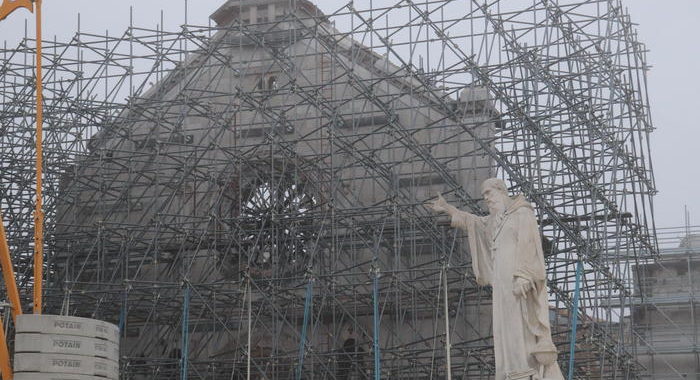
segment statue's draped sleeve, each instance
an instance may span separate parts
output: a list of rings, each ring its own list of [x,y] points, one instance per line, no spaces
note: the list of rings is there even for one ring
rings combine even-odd
[[[485,223],[485,218],[474,215],[466,212],[459,211],[453,215],[451,223],[452,227],[461,229],[467,232],[470,252],[472,260],[472,267],[478,284],[483,286],[487,285],[491,285],[492,273],[492,261],[490,247],[490,235],[487,230]]]
[[[517,261],[516,266],[515,276],[524,278],[538,286],[543,286],[546,280],[546,276],[544,259],[541,239],[538,226],[531,207],[521,207],[511,216],[517,218],[517,226],[519,226],[517,233],[517,240],[518,251],[515,256]]]
[[[538,337],[538,341],[546,341],[551,342],[551,335],[549,323],[549,315],[545,265],[540,234],[537,222],[530,207],[522,207],[512,215],[518,219],[518,225],[522,227],[518,231],[518,251],[516,255],[516,270],[514,276],[529,280],[533,286],[531,293],[523,304],[523,312],[528,327],[533,334]]]

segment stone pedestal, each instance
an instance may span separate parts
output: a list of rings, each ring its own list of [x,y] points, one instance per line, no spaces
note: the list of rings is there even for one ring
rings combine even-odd
[[[539,374],[536,370],[532,369],[528,369],[526,370],[518,371],[514,371],[506,374],[506,380],[540,380]]]
[[[83,318],[47,315],[29,315],[18,316],[16,326],[14,371],[16,380],[119,380],[119,331],[117,326],[101,321]]]

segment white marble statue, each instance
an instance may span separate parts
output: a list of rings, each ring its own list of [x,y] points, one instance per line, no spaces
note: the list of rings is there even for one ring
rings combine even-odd
[[[496,374],[495,380],[522,378],[520,374],[534,371],[538,374],[535,378],[550,380],[564,380],[556,359],[556,349],[552,342],[550,329],[545,265],[540,234],[532,206],[520,195],[513,198],[508,197],[506,184],[500,179],[493,178],[485,181],[482,186],[482,194],[490,212],[489,216],[481,217],[462,211],[450,205],[440,196],[428,205],[436,212],[450,214],[452,226],[467,231],[473,268],[478,284],[491,285],[493,290],[493,328]]]

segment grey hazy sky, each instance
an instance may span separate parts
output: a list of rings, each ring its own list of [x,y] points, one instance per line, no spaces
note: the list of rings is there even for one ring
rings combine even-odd
[[[648,60],[653,67],[648,76],[653,119],[656,130],[652,137],[652,155],[659,194],[654,201],[657,227],[677,226],[683,223],[683,209],[686,204],[691,212],[691,223],[700,224],[700,197],[697,193],[700,188],[700,128],[691,113],[700,109],[700,76],[696,72],[700,66],[700,42],[698,38],[700,26],[700,0],[624,0],[634,21],[638,24],[639,37],[649,48]],[[59,40],[70,38],[77,27],[77,14],[81,13],[81,30],[103,33],[108,29],[112,35],[122,33],[129,24],[130,7],[134,6],[134,24],[141,26],[154,26],[159,23],[162,9],[166,28],[172,30],[184,22],[185,0],[44,0],[44,34],[46,39],[56,35]],[[26,19],[30,37],[34,35],[34,17],[25,10],[20,10],[0,24],[0,41],[6,40],[9,46],[16,45],[24,34]],[[188,0],[188,21],[193,24],[207,25],[209,15],[225,0]],[[329,13],[347,3],[347,0],[316,0],[321,8]]]

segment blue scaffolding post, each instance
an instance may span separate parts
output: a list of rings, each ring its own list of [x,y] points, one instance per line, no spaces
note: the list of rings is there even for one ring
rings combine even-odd
[[[571,325],[572,325],[570,345],[570,350],[568,372],[567,380],[573,380],[575,356],[575,347],[577,335],[578,312],[579,306],[580,285],[583,268],[583,262],[581,258],[579,258],[576,270],[576,277],[574,297],[571,315],[572,313],[572,320]]]
[[[373,340],[374,362],[374,380],[380,380],[381,376],[380,355],[379,332],[380,319],[379,310],[379,281],[380,273],[378,268],[374,268],[373,287]]]
[[[307,333],[307,326],[311,311],[312,300],[313,292],[313,278],[309,278],[306,289],[303,324],[302,328],[300,344],[299,349],[299,361],[296,372],[296,380],[302,380],[303,365],[306,347]]]
[[[188,367],[189,345],[189,319],[190,297],[190,283],[185,282],[183,298],[182,323],[182,338],[181,361],[181,373],[180,380],[187,380],[188,376]]]
[[[126,286],[128,287],[123,291],[122,304],[120,309],[119,322],[119,331],[122,337],[126,336],[125,332],[127,315],[128,295],[128,290],[130,286]]]

